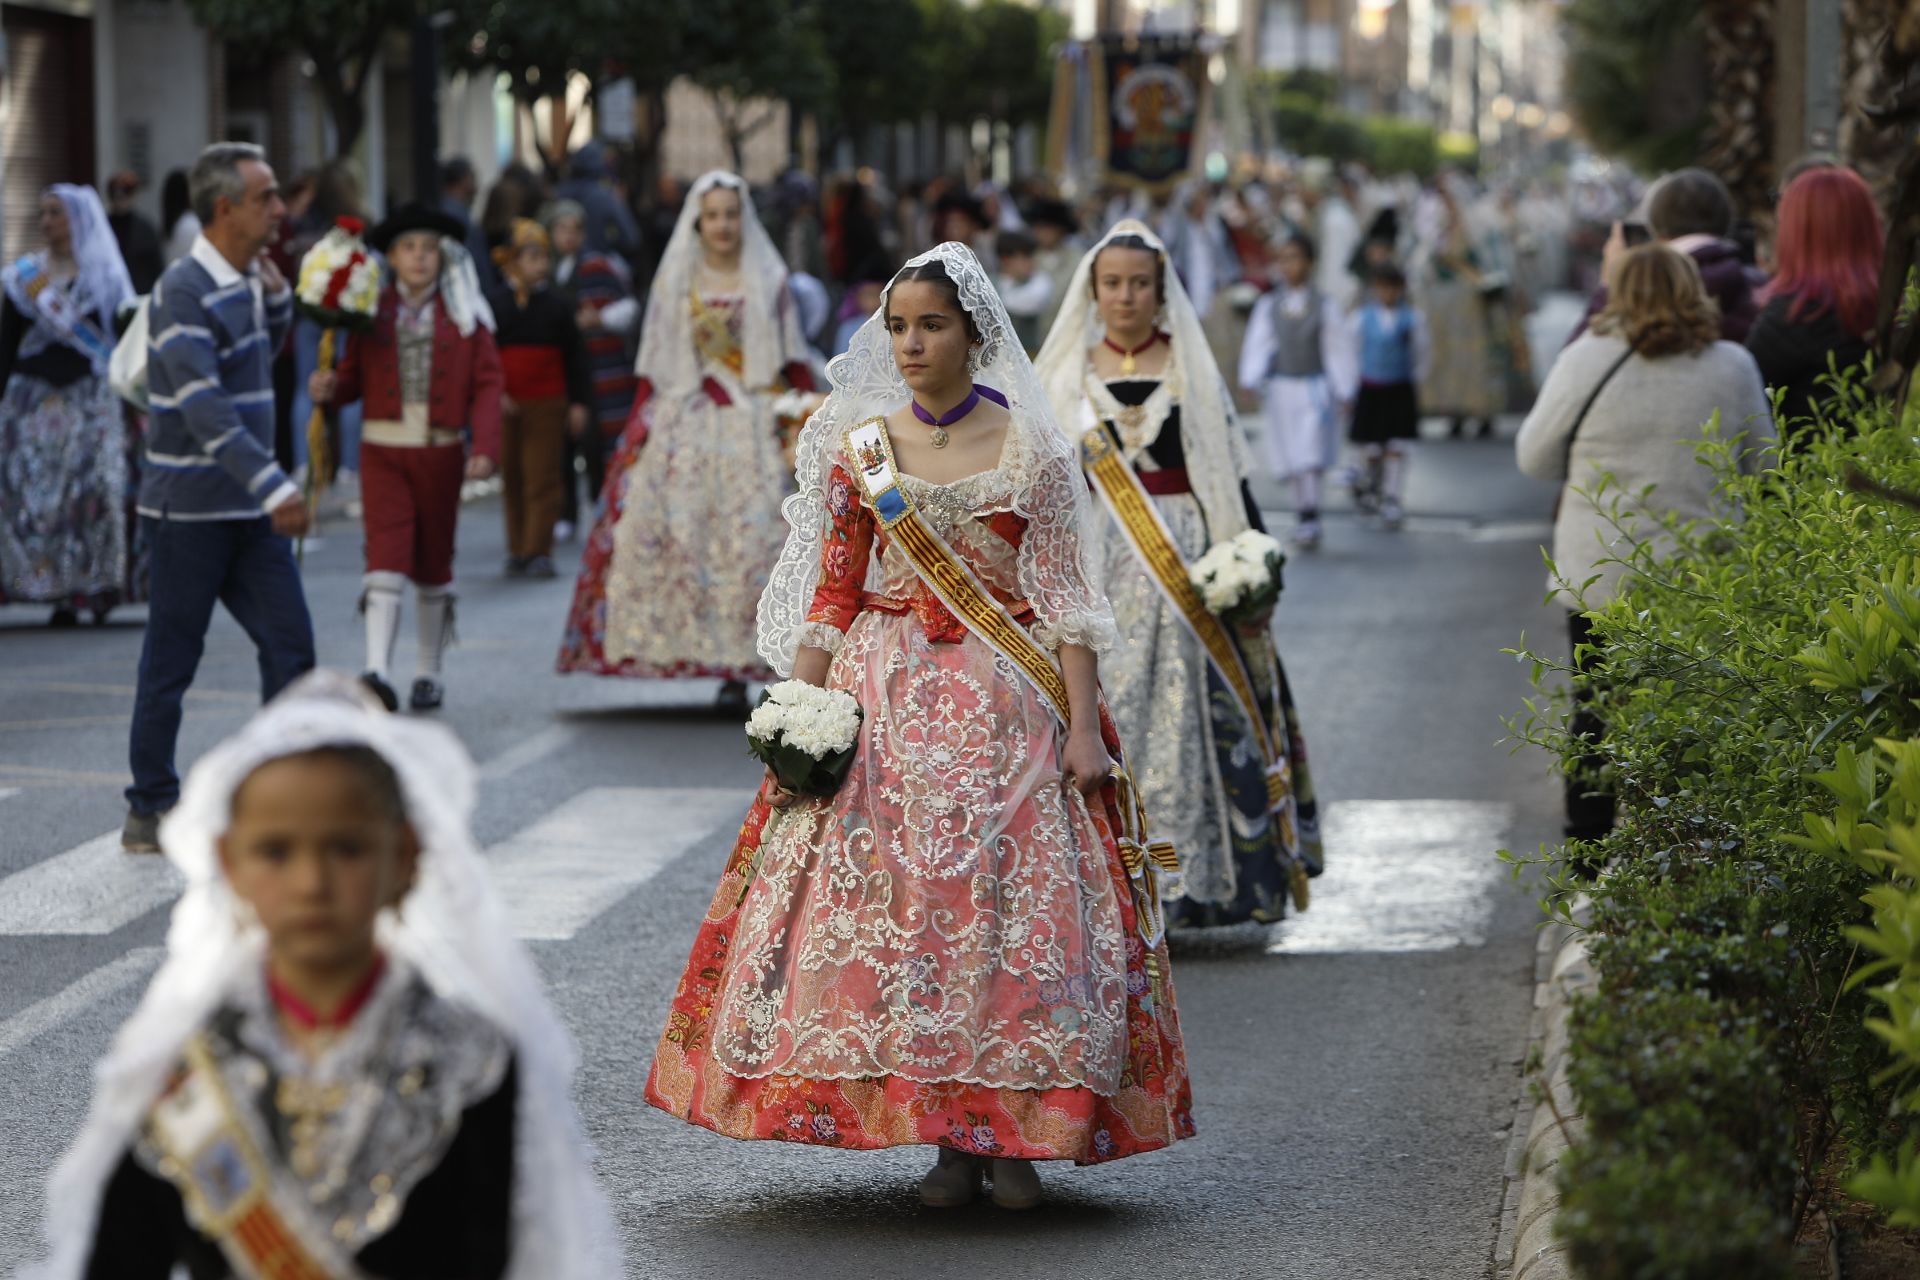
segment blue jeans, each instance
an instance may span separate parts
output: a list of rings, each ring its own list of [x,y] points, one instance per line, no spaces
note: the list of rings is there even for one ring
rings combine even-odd
[[[315,645],[302,582],[287,538],[273,534],[270,519],[181,521],[140,517],[151,551],[151,593],[130,736],[130,761],[134,784],[125,792],[130,809],[143,814],[164,813],[178,801],[180,788],[174,757],[184,697],[198,669],[215,603],[223,604],[256,645],[263,702],[315,665]]]
[[[296,319],[292,340],[295,369],[294,395],[292,405],[292,447],[295,467],[305,466],[308,461],[307,427],[314,407],[307,391],[308,380],[318,366],[318,347],[323,329],[314,321],[303,316]],[[358,472],[362,422],[362,404],[357,401],[337,411],[338,440],[336,465],[344,469]],[[336,370],[344,357],[348,335],[344,330],[337,333],[334,366]]]

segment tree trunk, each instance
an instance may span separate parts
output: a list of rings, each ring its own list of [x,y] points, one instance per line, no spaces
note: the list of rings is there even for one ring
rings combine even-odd
[[[1702,10],[1710,100],[1703,142],[1702,166],[1716,173],[1730,187],[1739,216],[1752,217],[1770,210],[1774,169],[1772,107],[1774,75],[1773,0],[1706,0]]]
[[[344,66],[336,60],[315,56],[314,60],[316,81],[319,85],[336,133],[335,155],[343,156],[351,154],[365,128],[366,114],[363,96],[364,74],[359,85],[349,86]]]
[[[1888,103],[1898,86],[1881,56],[1881,50],[1898,17],[1899,0],[1845,0],[1843,7],[1843,34],[1846,70],[1842,120],[1838,137],[1840,158],[1860,172],[1873,188],[1884,215],[1892,206],[1895,173],[1912,146],[1905,128],[1877,123],[1866,114],[1868,109]]]

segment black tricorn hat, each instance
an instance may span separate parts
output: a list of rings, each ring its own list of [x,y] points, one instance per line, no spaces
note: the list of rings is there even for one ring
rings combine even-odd
[[[368,246],[384,254],[399,236],[410,232],[425,231],[459,240],[465,236],[466,228],[458,219],[451,215],[417,202],[411,202],[396,209],[366,236]]]

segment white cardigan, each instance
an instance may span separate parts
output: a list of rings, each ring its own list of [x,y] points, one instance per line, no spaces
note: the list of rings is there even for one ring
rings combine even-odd
[[[1561,578],[1577,591],[1588,578],[1599,577],[1583,594],[1587,607],[1599,606],[1616,592],[1626,569],[1610,560],[1628,558],[1635,542],[1647,539],[1663,549],[1671,541],[1653,527],[1652,516],[1673,511],[1688,519],[1715,515],[1714,474],[1698,461],[1692,441],[1702,440],[1717,411],[1723,439],[1743,432],[1741,469],[1753,471],[1775,438],[1769,403],[1754,359],[1738,344],[1718,340],[1698,353],[1653,359],[1632,355],[1601,391],[1574,439],[1569,477],[1567,442],[1583,404],[1627,347],[1622,337],[1586,334],[1568,346],[1556,360],[1515,442],[1519,469],[1535,479],[1567,482],[1554,530],[1552,554]],[[1597,508],[1591,496],[1603,473],[1613,477]],[[1619,526],[1603,513],[1617,498],[1622,516]],[[1556,595],[1566,607],[1578,607],[1570,592],[1561,589]]]

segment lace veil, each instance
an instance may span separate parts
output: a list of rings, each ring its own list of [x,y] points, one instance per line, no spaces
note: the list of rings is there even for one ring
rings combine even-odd
[[[982,338],[970,364],[975,381],[1005,394],[1020,446],[1010,439],[1007,454],[1024,460],[1013,476],[1006,507],[1027,519],[1019,561],[1020,589],[1035,613],[1035,635],[1045,643],[1078,643],[1099,650],[1111,647],[1117,632],[1095,565],[1098,529],[1075,443],[1059,428],[1034,368],[1021,347],[996,288],[971,248],[949,241],[910,260],[900,274],[929,262],[939,262],[957,288],[961,303]],[[878,308],[856,332],[847,351],[828,363],[829,396],[804,426],[797,449],[797,491],[782,505],[790,532],[759,606],[757,644],[761,657],[782,676],[790,674],[818,582],[823,532],[828,522],[828,486],[834,464],[843,462],[844,433],[860,422],[896,411],[911,395],[895,364],[885,319],[891,283]]]
[[[304,677],[192,768],[179,804],[163,822],[163,845],[188,882],[171,918],[164,963],[96,1071],[95,1094],[81,1133],[54,1170],[47,1201],[49,1260],[25,1273],[32,1280],[72,1280],[83,1273],[105,1188],[192,1033],[219,1006],[242,974],[264,962],[264,935],[240,922],[239,904],[221,873],[215,844],[229,822],[233,795],[247,775],[271,760],[323,746],[371,746],[395,769],[422,848],[417,880],[400,913],[384,913],[378,924],[381,944],[423,976],[436,991],[487,1014],[513,1041],[519,1078],[511,1267],[512,1280],[598,1280],[621,1274],[620,1249],[609,1210],[590,1169],[590,1154],[570,1095],[575,1050],[486,873],[469,828],[477,773],[458,739],[435,723],[386,714],[372,705],[348,677],[325,671]]]
[[[102,202],[93,187],[61,183],[48,187],[45,192],[58,198],[65,208],[76,272],[72,295],[74,314],[104,327],[108,341],[112,341],[111,323],[120,304],[135,296],[130,277]],[[4,288],[29,325],[18,352],[19,357],[35,356],[67,335],[54,333],[50,323],[20,285],[16,268],[9,264],[4,273]],[[96,374],[107,372],[104,357],[93,357]],[[45,266],[47,254],[38,255]]]
[[[1115,224],[1083,257],[1067,285],[1058,316],[1035,362],[1055,417],[1073,433],[1092,428],[1095,419],[1084,388],[1091,348],[1103,339],[1104,329],[1093,300],[1091,284],[1096,258],[1117,236],[1138,236],[1162,258],[1165,295],[1158,325],[1172,337],[1173,371],[1178,378],[1182,445],[1193,491],[1205,514],[1210,538],[1218,543],[1248,528],[1240,485],[1249,472],[1249,452],[1231,397],[1197,313],[1159,237],[1139,221],[1128,219]]]
[[[719,169],[701,176],[690,188],[651,285],[635,368],[638,375],[651,381],[657,395],[681,396],[699,389],[703,374],[692,335],[689,298],[702,254],[697,222],[702,196],[721,186],[738,192],[742,206],[741,285],[744,293],[742,322],[743,382],[747,389],[756,391],[770,386],[788,361],[805,359],[806,348],[795,305],[786,288],[787,267],[757,215],[749,187],[742,177]]]

